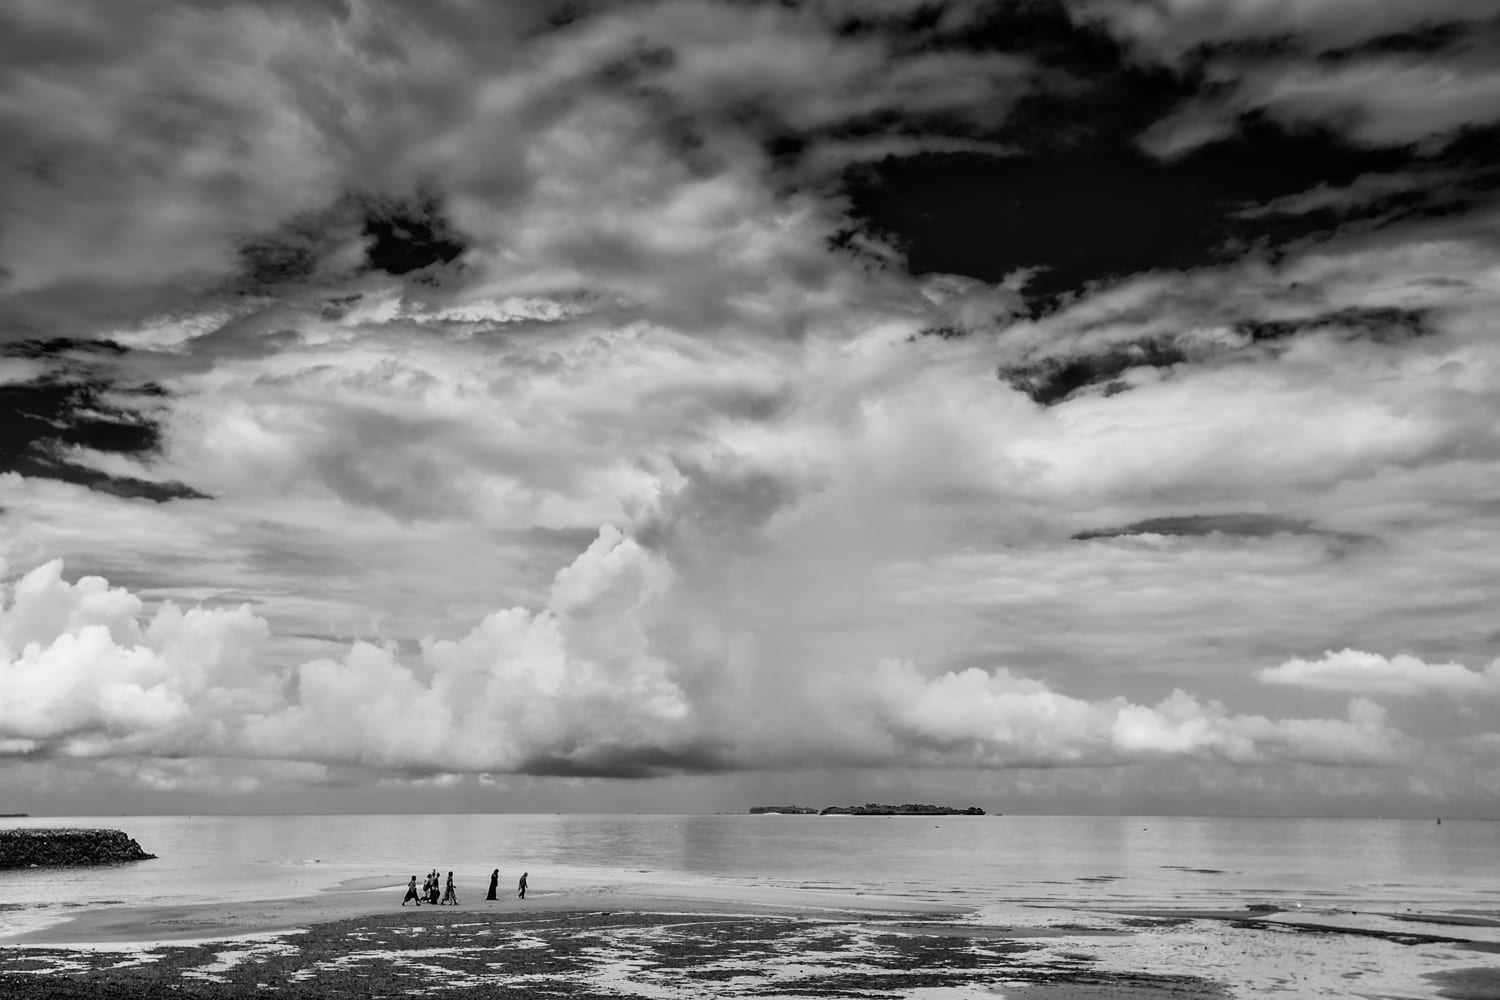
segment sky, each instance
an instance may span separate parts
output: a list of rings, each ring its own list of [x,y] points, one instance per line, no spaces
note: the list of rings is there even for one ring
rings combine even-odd
[[[920,801],[1014,812],[1500,817],[1500,20],[1492,0],[646,0],[636,2],[5,0],[0,28],[0,812],[741,811],[755,805]]]

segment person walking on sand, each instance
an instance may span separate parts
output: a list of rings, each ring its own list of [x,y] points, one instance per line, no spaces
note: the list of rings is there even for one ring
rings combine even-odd
[[[499,878],[498,869],[494,869],[491,876],[486,899],[492,901],[497,900],[497,891]]]
[[[518,882],[518,897],[524,899],[526,895],[528,877],[529,873],[524,873],[524,871]]]
[[[441,882],[439,871],[435,869],[430,873],[429,894],[429,902],[432,904],[440,904]]]
[[[451,870],[447,876],[442,902],[455,906],[459,905],[455,890],[453,873]]]
[[[408,901],[413,902],[420,907],[421,901],[418,892],[415,875],[412,875],[409,882],[401,905],[404,907]]]

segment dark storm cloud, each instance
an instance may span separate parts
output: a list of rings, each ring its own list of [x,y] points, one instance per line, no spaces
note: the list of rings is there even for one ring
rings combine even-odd
[[[1347,184],[1368,172],[1395,169],[1403,160],[1392,154],[1355,150],[1329,135],[1291,133],[1272,125],[1166,163],[1139,150],[1131,130],[1108,118],[1091,118],[1084,108],[1058,109],[1056,120],[1075,130],[1080,120],[1092,123],[1089,133],[1071,137],[1059,148],[1006,157],[926,154],[855,168],[846,179],[855,215],[903,249],[911,271],[958,273],[993,282],[1020,268],[1039,268],[1025,289],[1030,299],[1044,307],[1099,280],[1155,269],[1184,269],[1230,259],[1272,226],[1254,226],[1234,214],[1243,207],[1303,192],[1319,184]],[[1283,241],[1319,230],[1316,219],[1300,226],[1282,221]]]
[[[162,452],[160,413],[167,393],[154,382],[129,380],[111,363],[127,352],[123,347],[109,340],[80,341],[56,338],[21,341],[0,347],[0,355],[38,363],[42,372],[35,378],[0,385],[0,471],[63,481],[124,497],[139,497],[159,502],[185,498],[204,499],[206,495],[184,483],[108,473],[87,463],[86,453],[125,456],[148,463]]]
[[[1200,44],[1180,53],[1168,35],[1137,34],[1124,4],[1039,2],[988,7],[944,33],[940,6],[920,9],[907,43],[974,51],[1024,51],[1039,67],[1032,86],[997,128],[949,130],[947,134],[1004,148],[1007,155],[944,154],[930,150],[853,165],[843,177],[856,219],[903,250],[912,272],[962,274],[993,282],[1020,268],[1040,268],[1025,289],[1034,306],[1043,309],[1097,281],[1155,269],[1182,269],[1230,260],[1250,250],[1269,252],[1362,220],[1372,225],[1460,211],[1491,198],[1499,180],[1493,119],[1480,109],[1490,84],[1479,68],[1498,51],[1493,22],[1443,21],[1472,15],[1472,5],[1445,5],[1424,18],[1386,18],[1393,31],[1366,37],[1334,18],[1309,18],[1346,43],[1303,67],[1298,20],[1256,22],[1246,8],[1224,3],[1222,25],[1205,12]],[[1369,90],[1390,88],[1370,58],[1394,54],[1408,61],[1387,68],[1392,80],[1409,71],[1412,89],[1441,86],[1433,74],[1451,71],[1462,91],[1441,114],[1443,142],[1416,147],[1403,140],[1428,126],[1399,104],[1400,92],[1374,96],[1363,106],[1358,74],[1374,74]],[[1355,196],[1295,211],[1295,198],[1339,190]],[[1363,201],[1357,195],[1362,180],[1386,177]],[[1239,96],[1240,77],[1266,81]],[[874,21],[859,29],[878,33],[886,22]]]
[[[1287,320],[1246,320],[1235,324],[1234,329],[1246,333],[1253,342],[1285,339],[1310,330],[1336,330],[1346,339],[1369,339],[1379,343],[1394,344],[1432,333],[1425,313],[1421,310],[1386,307],[1348,308],[1317,316]]]
[[[1034,363],[1000,368],[998,377],[1042,405],[1049,406],[1067,399],[1081,389],[1102,385],[1106,394],[1125,390],[1125,385],[1115,380],[1127,371],[1136,367],[1167,368],[1187,361],[1187,353],[1165,338],[1151,338],[1134,343],[1112,346],[1102,352],[1085,356],[1064,358],[1048,358]]]
[[[1099,389],[1107,396],[1131,388],[1121,377],[1135,368],[1170,370],[1182,365],[1273,359],[1300,335],[1315,333],[1331,335],[1343,341],[1364,340],[1392,346],[1431,333],[1424,311],[1389,307],[1354,307],[1306,316],[1272,319],[1223,317],[1226,338],[1205,338],[1194,333],[1157,335],[1121,342],[1107,342],[1018,364],[1001,365],[996,376],[1043,406],[1052,406],[1086,389]],[[1125,317],[1114,316],[1113,323]]]
[[[653,747],[587,747],[573,753],[559,753],[536,757],[521,764],[516,773],[535,776],[591,778],[647,779],[676,774],[713,774],[742,770],[743,763],[725,752],[723,747],[704,743],[681,748]]]
[[[251,290],[286,283],[345,279],[368,269],[400,276],[450,263],[461,255],[469,243],[451,223],[440,197],[427,191],[405,196],[348,193],[323,210],[300,213],[273,230],[243,240],[238,249],[242,282]]]
[[[1332,531],[1318,527],[1310,521],[1278,515],[1234,513],[1211,515],[1184,515],[1152,518],[1117,527],[1108,527],[1079,532],[1071,536],[1073,540],[1082,541],[1151,534],[1169,536],[1197,537],[1215,535],[1255,538],[1264,538],[1281,534],[1314,536],[1349,544],[1368,541],[1368,536],[1353,533]]]

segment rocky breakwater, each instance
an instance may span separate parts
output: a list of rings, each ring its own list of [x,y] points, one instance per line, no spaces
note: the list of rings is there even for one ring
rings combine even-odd
[[[0,869],[53,866],[98,865],[152,859],[157,856],[144,851],[137,841],[118,830],[74,828],[0,829]]]

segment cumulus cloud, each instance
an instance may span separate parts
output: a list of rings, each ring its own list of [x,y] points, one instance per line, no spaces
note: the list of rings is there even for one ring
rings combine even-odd
[[[166,749],[191,750],[197,744],[218,744],[226,720],[275,702],[275,680],[258,670],[257,654],[267,638],[267,625],[244,605],[234,609],[193,609],[185,612],[168,603],[143,623],[140,599],[98,577],[84,577],[73,585],[62,579],[62,562],[54,561],[28,572],[9,591],[0,619],[0,663],[4,664],[4,695],[0,699],[0,729],[30,750],[64,743],[70,752],[85,755],[130,747],[136,739],[156,733],[171,733]]]
[[[130,754],[228,756],[371,768],[392,773],[563,773],[623,775],[809,763],[997,767],[1115,764],[1152,758],[1207,757],[1248,766],[1282,761],[1388,763],[1404,743],[1377,707],[1356,700],[1346,720],[1237,716],[1178,690],[1154,708],[1121,699],[1079,700],[1002,669],[923,674],[909,661],[884,660],[867,669],[776,671],[690,655],[692,644],[677,635],[675,579],[663,559],[608,528],[575,562],[558,573],[546,609],[497,611],[458,640],[426,640],[414,658],[391,647],[358,642],[341,658],[309,661],[284,675],[256,668],[267,629],[247,608],[182,611],[168,603],[143,625],[140,599],[95,577],[66,583],[56,562],[39,567],[18,580],[3,612],[5,690],[0,729],[11,752],[82,757]],[[172,772],[151,768],[148,785],[172,787]],[[774,715],[745,715],[752,704]]]
[[[1132,704],[1122,697],[1094,703],[1056,693],[1038,682],[1016,677],[1004,670],[988,672],[974,668],[929,679],[904,662],[885,661],[862,682],[878,709],[880,719],[938,763],[952,756],[978,763],[1036,766],[1087,763],[1113,763],[1158,757],[1217,757],[1243,765],[1283,760],[1325,763],[1386,763],[1395,759],[1400,739],[1385,723],[1385,712],[1368,701],[1351,701],[1348,718],[1274,720],[1259,716],[1229,715],[1220,703],[1204,703],[1179,689],[1155,706]]]
[[[1265,683],[1345,692],[1407,696],[1436,693],[1457,697],[1500,694],[1500,660],[1493,662],[1484,670],[1473,670],[1459,663],[1430,663],[1409,654],[1399,654],[1389,657],[1347,648],[1339,651],[1328,651],[1317,660],[1296,658],[1274,667],[1261,669],[1256,676]]]

